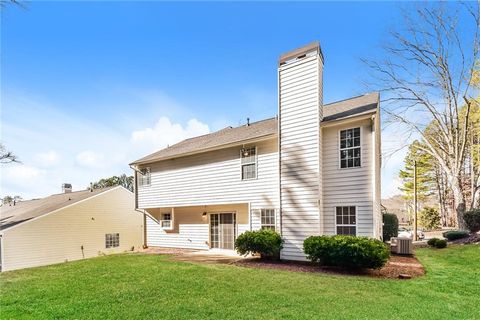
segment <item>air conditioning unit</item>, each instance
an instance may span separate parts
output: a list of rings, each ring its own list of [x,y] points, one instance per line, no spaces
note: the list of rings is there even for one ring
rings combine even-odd
[[[406,238],[395,237],[391,238],[391,252],[394,253],[402,255],[412,255],[413,253],[413,243],[411,238]]]

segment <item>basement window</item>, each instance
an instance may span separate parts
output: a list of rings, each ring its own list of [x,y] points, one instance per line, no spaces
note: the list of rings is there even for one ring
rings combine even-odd
[[[354,129],[340,130],[340,167],[344,168],[361,167],[361,153],[360,128],[352,128]]]
[[[261,209],[261,229],[269,229],[275,231],[276,227],[275,220],[275,209]]]
[[[149,167],[139,170],[141,171],[140,172],[137,176],[138,178],[139,186],[150,186],[151,184],[151,172]]]
[[[105,237],[105,247],[108,248],[112,248],[119,247],[119,233],[113,233],[109,234],[106,234]]]
[[[256,179],[257,175],[257,158],[256,156],[257,152],[256,147],[252,147],[250,148],[242,148],[241,151],[241,172],[242,180]]]
[[[351,235],[356,236],[356,206],[343,206],[341,207],[336,207],[336,233],[339,235]]]
[[[161,216],[160,224],[163,230],[171,230],[173,229],[173,225],[172,214],[170,213],[162,213]]]

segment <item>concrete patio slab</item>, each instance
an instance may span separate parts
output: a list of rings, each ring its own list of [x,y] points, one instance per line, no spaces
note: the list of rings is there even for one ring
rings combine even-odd
[[[170,248],[148,247],[150,248],[144,249],[143,253],[150,254],[159,254],[170,255],[172,260],[188,262],[200,263],[215,264],[231,264],[236,262],[245,258],[245,257],[238,255],[235,251],[231,250],[198,250],[184,249]]]

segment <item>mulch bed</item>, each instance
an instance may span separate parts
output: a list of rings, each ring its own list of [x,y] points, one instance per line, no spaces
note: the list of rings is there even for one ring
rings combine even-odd
[[[472,234],[467,237],[460,239],[455,240],[448,243],[455,244],[480,244],[480,235],[477,233],[473,234]]]
[[[258,258],[254,258],[244,259],[233,263],[238,266],[254,268],[273,269],[297,272],[324,273],[328,274],[345,275],[365,276],[379,278],[385,278],[394,279],[405,278],[405,279],[418,277],[425,274],[424,268],[416,258],[412,256],[406,256],[392,255],[386,265],[382,268],[378,270],[367,269],[361,270],[354,270],[320,266],[316,264],[309,262],[281,261],[263,261]]]

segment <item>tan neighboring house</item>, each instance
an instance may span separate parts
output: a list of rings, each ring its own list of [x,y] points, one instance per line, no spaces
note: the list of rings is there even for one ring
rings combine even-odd
[[[302,248],[304,239],[312,235],[346,234],[379,238],[382,234],[380,202],[380,130],[379,93],[372,93],[327,104],[323,104],[323,70],[324,60],[319,43],[314,43],[280,56],[278,64],[278,117],[236,127],[228,127],[216,132],[186,140],[133,162],[131,166],[136,172],[136,207],[145,211],[145,244],[149,246],[219,250],[234,250],[234,239],[244,231],[268,228],[277,230],[286,241],[281,254],[282,259],[305,260]]]
[[[9,205],[3,205],[0,209],[0,244],[1,270],[5,271],[53,264],[99,256],[104,254],[117,253],[140,249],[143,241],[143,215],[133,208],[134,194],[125,188],[119,186],[100,190],[71,192],[71,188],[65,188],[65,192],[40,199],[24,201]]]

